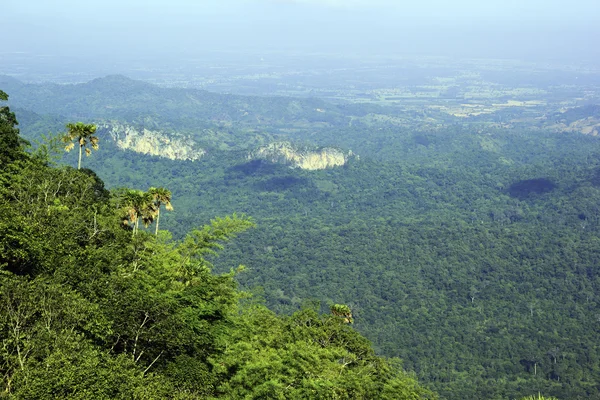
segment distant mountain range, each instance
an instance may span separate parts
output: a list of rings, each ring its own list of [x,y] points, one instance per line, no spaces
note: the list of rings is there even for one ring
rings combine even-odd
[[[43,114],[57,114],[76,119],[89,118],[106,118],[125,117],[133,119],[148,115],[160,121],[171,121],[175,119],[185,119],[191,122],[215,125],[242,124],[246,126],[276,126],[280,124],[322,124],[329,125],[345,122],[348,116],[342,108],[318,99],[309,99],[253,97],[212,93],[207,91],[194,89],[164,88],[140,81],[133,80],[121,75],[113,75],[99,78],[86,83],[62,85],[50,83],[38,84],[26,84],[8,76],[0,76],[0,87],[10,95],[10,104],[14,107],[24,108]]]

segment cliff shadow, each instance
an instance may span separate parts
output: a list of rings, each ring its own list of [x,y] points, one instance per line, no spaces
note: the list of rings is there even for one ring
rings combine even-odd
[[[424,135],[415,135],[413,138],[415,144],[420,145],[425,147],[429,147],[431,143],[431,142],[430,138]]]
[[[276,192],[296,189],[301,188],[312,187],[311,182],[306,178],[288,175],[286,176],[281,176],[275,177],[265,180],[258,182],[254,185],[255,189],[262,191],[272,191]]]
[[[508,192],[511,197],[517,198],[522,200],[536,196],[541,194],[548,193],[556,189],[557,185],[547,178],[539,178],[535,179],[523,180],[515,182],[508,187]]]
[[[280,166],[276,164],[267,161],[261,160],[251,160],[249,162],[233,166],[227,169],[226,172],[228,175],[237,176],[258,176],[271,175],[280,170]]]

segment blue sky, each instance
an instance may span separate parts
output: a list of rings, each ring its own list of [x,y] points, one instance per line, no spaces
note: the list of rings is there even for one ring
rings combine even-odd
[[[391,11],[397,15],[416,16],[434,18],[501,18],[506,20],[529,19],[539,19],[551,21],[570,19],[574,22],[584,20],[593,21],[600,16],[600,5],[594,0],[460,0],[422,0],[418,1],[394,0],[170,0],[84,0],[4,0],[3,8],[8,10],[8,15],[41,16],[56,20],[60,20],[91,13],[114,14],[118,12],[125,16],[135,18],[137,13],[145,16],[170,15],[181,15],[186,12],[195,15],[234,15],[253,9],[264,15],[273,17],[292,8],[298,9],[303,8],[318,12],[329,12],[333,11],[353,13],[376,12],[387,13]]]
[[[123,54],[163,53],[207,50],[246,51],[280,51],[400,54],[404,53],[419,54],[509,58],[536,57],[598,57],[597,39],[600,35],[600,3],[596,0],[460,0],[454,1],[432,0],[412,1],[368,0],[143,0],[3,0],[3,29],[9,39],[5,50],[55,53],[90,52],[118,55]]]

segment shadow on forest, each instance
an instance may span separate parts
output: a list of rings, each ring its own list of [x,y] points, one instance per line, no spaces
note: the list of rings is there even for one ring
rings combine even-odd
[[[430,139],[426,136],[422,135],[417,135],[413,137],[416,144],[428,147],[431,143]]]
[[[284,176],[282,177],[275,177],[255,184],[255,188],[262,191],[282,191],[297,187],[307,186],[310,183],[308,179],[304,178],[300,178],[292,176]]]
[[[535,179],[523,180],[514,183],[508,188],[509,196],[521,199],[525,199],[533,195],[541,194],[549,192],[555,189],[556,185],[550,180],[545,178],[539,178]]]
[[[253,160],[243,164],[239,164],[229,168],[227,172],[233,175],[237,175],[239,174],[247,176],[252,175],[270,175],[274,173],[279,169],[277,164],[272,163],[262,160]]]

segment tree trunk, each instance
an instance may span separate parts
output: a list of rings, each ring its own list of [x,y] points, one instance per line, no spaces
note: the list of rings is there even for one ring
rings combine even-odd
[[[79,152],[78,167],[78,171],[81,167],[82,153],[82,147],[84,147],[80,145]]]
[[[155,231],[155,235],[159,234],[158,233],[159,227],[160,211],[160,205],[157,210],[157,215]]]

